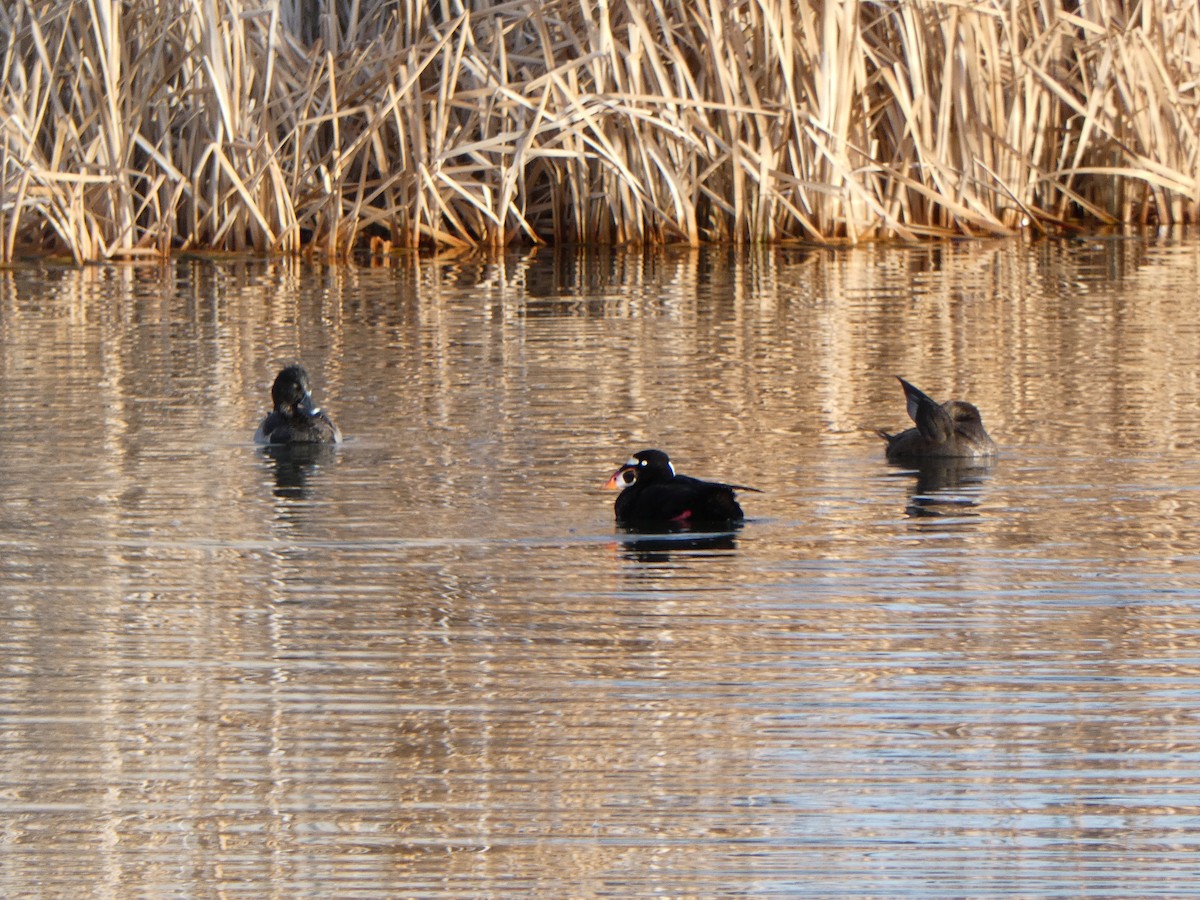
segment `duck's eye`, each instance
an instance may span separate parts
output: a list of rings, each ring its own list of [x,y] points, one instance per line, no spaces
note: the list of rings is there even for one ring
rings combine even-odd
[[[644,459],[639,461],[639,466],[644,467],[648,465],[648,461]]]

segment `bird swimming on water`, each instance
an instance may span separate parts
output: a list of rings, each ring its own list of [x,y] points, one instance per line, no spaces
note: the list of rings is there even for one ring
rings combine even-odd
[[[936,459],[969,459],[986,462],[997,455],[997,447],[985,430],[977,407],[966,401],[952,400],[939,404],[906,380],[897,376],[903,388],[907,403],[907,411],[916,426],[895,434],[882,431],[877,432],[886,440],[886,456],[890,461],[911,462]]]
[[[666,527],[725,526],[740,524],[745,516],[736,499],[736,490],[758,490],[744,486],[706,481],[676,473],[666,452],[655,449],[647,449],[636,453],[610,477],[605,487],[622,491],[614,502],[617,524]]]
[[[314,405],[308,375],[304,367],[297,363],[286,367],[278,373],[271,390],[273,409],[263,420],[254,436],[255,442],[264,444],[341,443],[342,433],[325,412]]]

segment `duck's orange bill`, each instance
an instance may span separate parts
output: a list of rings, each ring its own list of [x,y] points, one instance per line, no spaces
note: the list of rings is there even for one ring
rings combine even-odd
[[[621,477],[626,469],[622,468],[615,472],[605,484],[603,489],[610,490],[619,490],[623,489],[624,485]]]

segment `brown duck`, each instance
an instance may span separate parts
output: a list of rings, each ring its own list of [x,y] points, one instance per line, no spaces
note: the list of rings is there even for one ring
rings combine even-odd
[[[997,447],[984,428],[979,411],[972,403],[953,399],[940,405],[912,384],[897,376],[905,392],[908,414],[916,426],[896,434],[877,432],[887,441],[886,454],[890,461],[913,462],[935,459],[967,459],[987,461],[997,455]]]

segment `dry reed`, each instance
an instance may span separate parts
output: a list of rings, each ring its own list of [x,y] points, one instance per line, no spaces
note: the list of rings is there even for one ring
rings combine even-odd
[[[464,6],[457,0],[17,0],[0,8],[0,258],[33,249],[67,252],[80,262],[206,248],[340,256],[373,240],[402,247],[504,245],[514,241],[686,243],[1012,234],[1025,226],[1056,229],[1068,221],[1194,223],[1200,216],[1200,8],[1196,1],[1029,0],[834,0],[542,0]]]

